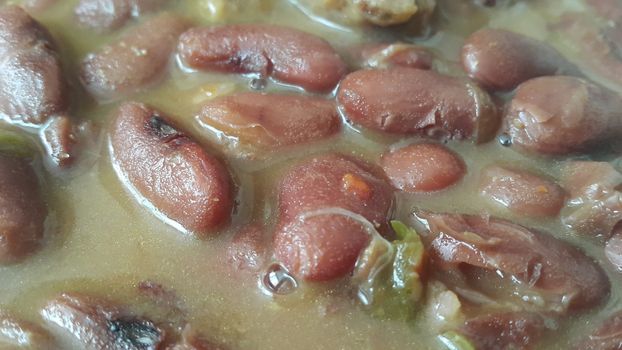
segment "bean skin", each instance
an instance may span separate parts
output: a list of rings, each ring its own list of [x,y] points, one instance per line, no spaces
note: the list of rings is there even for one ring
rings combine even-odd
[[[505,116],[505,126],[514,144],[529,152],[551,155],[563,155],[585,151],[622,137],[622,97],[611,91],[579,78],[560,76],[534,78],[520,85],[510,103]]]
[[[410,145],[384,154],[381,161],[382,166],[395,188],[408,192],[421,192],[436,191],[444,189],[454,184],[463,178],[466,172],[466,166],[463,160],[455,153],[446,147],[439,144],[423,143]]]
[[[497,110],[489,95],[474,85],[460,79],[446,76],[430,71],[399,67],[389,69],[377,70],[361,70],[350,74],[341,82],[337,96],[338,101],[348,119],[355,123],[375,130],[398,134],[431,134],[440,130],[450,138],[463,139],[473,137],[479,142],[485,142],[493,137],[499,125]]]
[[[465,71],[474,79],[483,86],[489,89],[497,91],[505,91],[512,90],[523,82],[535,77],[562,74],[579,74],[579,70],[552,47],[545,43],[517,33],[499,29],[482,29],[468,37],[462,49],[462,61]]]
[[[346,65],[330,45],[325,41],[308,33],[285,27],[262,24],[245,24],[192,28],[181,36],[178,51],[182,62],[189,67],[194,69],[244,74],[251,73],[259,74],[263,77],[271,77],[280,82],[298,86],[313,92],[329,92],[334,88],[346,72]]]
[[[126,32],[115,42],[105,46],[96,52],[88,55],[81,64],[81,80],[88,91],[99,100],[106,101],[128,95],[157,82],[162,76],[166,69],[179,36],[189,26],[185,20],[173,14],[165,13],[149,19]]]
[[[273,242],[275,256],[295,275],[309,281],[326,281],[341,277],[351,272],[359,255],[369,242],[369,234],[360,223],[346,216],[331,212],[329,208],[341,208],[364,217],[382,231],[386,230],[386,221],[392,202],[392,192],[380,170],[359,160],[336,154],[329,154],[314,157],[301,163],[288,171],[279,185],[278,190],[279,195],[278,222]],[[306,215],[322,209],[329,210],[325,214],[308,217]]]
[[[161,7],[167,2],[164,0],[80,0],[74,10],[77,21],[83,26],[93,29],[100,32],[105,32],[120,28],[126,24],[130,19],[137,17],[147,12],[151,12]]]
[[[200,114],[196,119],[200,125],[216,129],[228,138],[234,138],[236,142],[230,144],[233,152],[255,154],[259,150],[273,150],[281,147],[311,142],[329,137],[340,131],[341,121],[333,102],[320,98],[304,96],[250,93],[241,93],[216,99],[204,105]]]
[[[466,321],[460,332],[466,335],[476,349],[482,350],[505,349],[517,349],[528,350],[533,349],[537,341],[541,339],[547,329],[544,318],[535,313],[521,312],[506,312],[480,316]]]
[[[14,6],[7,6],[0,9],[0,117],[19,124],[40,125],[44,123],[49,116],[62,112],[68,107],[66,86],[55,45],[48,31],[31,17],[21,8]]]
[[[112,158],[121,178],[127,181],[140,195],[146,199],[162,214],[199,236],[204,236],[209,232],[213,232],[229,220],[233,204],[233,186],[228,170],[220,161],[208,153],[197,143],[177,128],[161,113],[142,104],[130,102],[121,106],[114,122],[110,137]]]
[[[559,185],[552,181],[526,171],[498,165],[492,165],[485,168],[482,173],[480,180],[479,189],[480,194],[494,203],[505,208],[518,215],[537,217],[553,217],[558,215],[564,204],[565,198],[565,192]]]
[[[230,243],[227,250],[227,259],[229,264],[236,270],[246,270],[257,271],[263,264],[265,260],[265,254],[266,248],[263,237],[264,237],[264,232],[262,227],[257,224],[249,224],[236,233]]]
[[[41,193],[38,178],[26,159],[0,154],[0,264],[7,264],[19,261],[36,250],[39,246],[44,234],[44,224],[47,214],[47,209]]]

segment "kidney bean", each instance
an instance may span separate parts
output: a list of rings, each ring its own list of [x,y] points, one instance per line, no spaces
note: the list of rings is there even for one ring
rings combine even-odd
[[[209,70],[230,73],[257,73],[264,77],[270,77],[287,84],[295,85],[314,92],[327,92],[333,89],[346,72],[346,65],[330,45],[325,41],[308,33],[285,27],[262,24],[246,24],[191,28],[181,36],[178,49],[180,57],[184,64],[194,69]]]
[[[345,215],[336,212],[333,208],[339,208],[362,216],[382,231],[386,228],[386,219],[392,203],[392,192],[379,170],[353,158],[335,154],[314,156],[289,170],[279,185],[279,221],[274,237],[273,245],[276,257],[296,276],[312,281],[323,281],[341,277],[352,271],[359,254],[366,246],[369,239],[369,234],[363,224]],[[317,215],[311,215],[319,211],[325,211]]]
[[[47,210],[39,186],[39,182],[35,173],[26,159],[0,154],[0,264],[12,263],[24,258],[38,248],[44,234],[44,224],[47,214]]]
[[[439,144],[423,143],[410,145],[384,154],[381,161],[382,166],[395,188],[408,192],[435,191],[444,189],[460,181],[466,172],[466,166],[463,160],[455,153],[446,147]]]
[[[337,96],[338,101],[348,119],[363,126],[376,130],[400,134],[430,134],[440,131],[452,138],[463,139],[473,136],[480,142],[486,141],[493,137],[499,125],[497,111],[488,94],[475,86],[460,79],[441,75],[437,72],[400,67],[383,70],[362,70],[350,74],[341,82]]]
[[[434,60],[434,55],[427,49],[419,46],[402,43],[387,44],[385,43],[377,43],[372,44],[366,44],[356,49],[355,58],[357,65],[361,68],[388,68],[396,66],[423,69],[427,70],[432,68]]]
[[[137,91],[156,82],[164,73],[179,36],[188,26],[185,20],[173,14],[164,13],[148,20],[123,34],[116,42],[105,46],[98,51],[87,56],[82,63],[81,70],[81,78],[84,85],[92,95],[101,100],[115,99]]]
[[[594,147],[604,145],[607,141],[622,138],[622,97],[606,89],[579,78],[561,76],[536,78],[521,84],[518,88],[514,97],[510,103],[505,116],[506,129],[514,144],[527,151],[552,155],[562,155],[575,152],[586,151]]]
[[[0,116],[10,121],[22,124],[37,125],[43,124],[49,116],[62,112],[67,108],[67,98],[66,88],[60,63],[53,41],[48,31],[25,12],[22,8],[15,6],[0,7]]]
[[[516,88],[519,84],[535,77],[561,74],[572,75],[580,74],[577,68],[552,47],[541,41],[516,33],[505,30],[488,28],[477,31],[467,38],[462,50],[462,63],[466,72],[474,79],[485,87],[494,90],[506,91]]]
[[[233,185],[226,167],[213,156],[209,154],[196,142],[180,130],[158,111],[139,103],[125,103],[119,109],[110,135],[112,158],[120,176],[129,182],[132,187],[161,213],[190,231],[200,236],[221,226],[230,219],[233,203]]]
[[[622,348],[622,311],[618,311],[602,322],[600,326],[596,330],[577,345],[574,349],[579,350],[618,350]]]
[[[0,312],[0,344],[6,349],[25,349],[48,350],[59,349],[49,333],[39,325],[13,317],[4,312]]]
[[[167,2],[164,0],[80,0],[74,10],[77,21],[83,26],[91,28],[101,32],[117,29],[125,25],[130,19],[138,17],[142,14],[156,10],[163,6]]]
[[[123,307],[113,304],[111,301],[84,295],[63,293],[56,299],[49,301],[41,311],[41,315],[47,323],[64,331],[67,336],[71,337],[76,346],[85,350],[118,349],[136,350],[145,349],[159,349],[164,343],[166,334],[164,330],[158,327],[150,320],[135,316]]]
[[[439,214],[423,212],[417,214],[422,224],[421,232],[427,242],[432,270],[450,287],[459,293],[469,289],[484,294],[492,294],[492,299],[511,302],[526,310],[563,312],[584,310],[597,305],[607,298],[610,288],[610,283],[603,270],[590,258],[578,249],[548,235],[503,220],[490,217],[454,214]]]
[[[617,223],[622,221],[622,175],[611,164],[604,162],[582,161],[574,161],[569,163],[562,168],[562,185],[569,193],[569,199],[562,213],[562,222],[579,233],[595,236],[609,237]]]
[[[266,247],[265,249],[263,228],[257,224],[249,224],[235,234],[227,250],[227,257],[229,264],[237,270],[252,270],[256,271],[264,264]]]
[[[480,180],[479,189],[480,194],[494,203],[508,209],[512,212],[519,215],[539,217],[552,217],[558,215],[564,204],[565,196],[565,192],[559,185],[552,181],[526,171],[504,166],[496,165],[492,165],[485,168],[482,173]]]
[[[478,350],[490,350],[517,349],[528,350],[533,349],[535,345],[543,336],[546,331],[550,330],[545,323],[543,317],[535,313],[521,312],[505,312],[480,316],[466,321],[464,325],[460,328],[460,332],[464,334]]]
[[[249,93],[241,93],[212,100],[203,106],[201,113],[196,118],[199,124],[209,129],[216,129],[224,134],[225,138],[232,138],[236,141],[228,144],[231,150],[241,153],[255,153],[259,150],[270,150],[292,145],[304,143],[326,138],[340,131],[341,121],[333,102],[320,98],[304,96]]]

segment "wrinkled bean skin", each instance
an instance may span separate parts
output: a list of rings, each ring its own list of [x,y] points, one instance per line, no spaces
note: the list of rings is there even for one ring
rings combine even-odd
[[[568,75],[574,75],[579,74],[579,70],[552,47],[545,43],[517,33],[499,29],[482,29],[468,37],[462,49],[462,63],[465,70],[470,76],[487,89],[498,91],[505,91],[512,90],[522,83],[532,78],[543,76],[563,74]]]
[[[366,246],[369,240],[369,233],[356,221],[348,217],[330,212],[315,216],[305,216],[316,211],[329,208],[341,208],[363,216],[382,231],[386,228],[386,219],[392,203],[392,191],[379,170],[353,158],[335,154],[312,157],[289,170],[279,185],[279,219],[273,242],[275,256],[295,275],[309,281],[325,281],[341,277],[351,272],[360,253]]]
[[[63,293],[59,297],[48,302],[40,312],[42,317],[48,324],[61,330],[77,347],[87,350],[129,350],[160,349],[165,339],[165,331],[156,326],[152,321],[136,317],[122,308],[106,300],[84,295]]]
[[[446,147],[439,144],[424,143],[422,144],[414,144],[383,154],[381,161],[382,166],[394,187],[400,190],[408,192],[419,192],[436,191],[444,189],[456,183],[462,179],[466,172],[466,165],[460,156]]]
[[[162,6],[167,1],[163,0],[80,0],[74,10],[77,21],[83,26],[91,28],[100,32],[104,32],[120,28],[126,24],[130,19],[155,10]]]
[[[43,124],[49,116],[62,112],[67,108],[66,88],[60,63],[53,41],[48,31],[31,17],[21,8],[14,6],[7,6],[0,9],[0,118],[20,124],[37,125]]]
[[[298,86],[313,92],[330,92],[346,73],[346,65],[330,45],[324,40],[307,33],[286,27],[262,24],[245,24],[208,27],[199,27],[188,30],[181,36],[178,49],[180,58],[184,64],[193,69],[216,71],[228,73],[255,73],[265,77],[271,77],[280,82]]]
[[[233,205],[233,186],[228,170],[219,160],[209,154],[198,144],[168,121],[167,117],[144,105],[137,103],[125,103],[119,109],[110,136],[112,158],[120,177],[128,181],[134,189],[160,212],[186,229],[200,236],[212,231],[226,223],[230,217]]]
[[[480,194],[494,203],[508,209],[512,212],[518,215],[537,217],[553,217],[558,215],[564,204],[565,198],[565,192],[559,185],[552,181],[526,171],[498,165],[491,165],[484,169],[480,178],[479,190]]]
[[[396,66],[428,70],[432,68],[434,60],[434,55],[425,48],[413,45],[401,43],[389,44],[384,44],[368,44],[360,47],[356,59],[360,68],[388,68]]]
[[[227,259],[230,265],[237,270],[247,270],[256,271],[264,264],[266,247],[264,241],[264,232],[261,226],[257,224],[249,224],[235,234],[227,249]]]
[[[594,333],[589,336],[573,349],[580,350],[622,350],[622,312],[618,311],[611,316],[602,323],[599,328],[594,331]]]
[[[326,138],[339,132],[341,125],[341,120],[333,102],[325,99],[305,96],[250,93],[241,93],[212,100],[203,106],[200,115],[195,117],[200,125],[207,125],[220,131],[228,138],[236,139],[230,146],[235,153],[255,153],[259,150],[272,150],[286,146],[306,143]]]
[[[431,134],[440,130],[450,138],[461,139],[473,137],[481,143],[493,137],[499,125],[497,111],[488,94],[475,86],[460,79],[441,75],[437,72],[408,68],[396,67],[391,69],[375,70],[363,70],[348,74],[340,84],[337,96],[338,101],[348,119],[355,123],[375,130],[399,134]]]
[[[185,20],[173,14],[165,13],[151,18],[126,32],[115,42],[105,46],[98,51],[87,55],[81,66],[81,80],[88,91],[99,100],[106,101],[116,99],[122,96],[133,93],[158,81],[162,76],[168,64],[179,36],[188,26]]]
[[[15,318],[0,310],[0,347],[3,349],[13,350],[24,349],[49,350],[60,349],[54,341],[49,333],[38,325],[33,323]]]
[[[562,185],[569,193],[569,199],[562,213],[562,222],[577,232],[583,234],[593,236],[609,237],[615,227],[622,219],[622,175],[610,163],[589,161],[574,161],[569,163],[562,168]]]
[[[610,283],[603,270],[591,259],[578,249],[552,237],[503,220],[490,217],[454,214],[437,214],[424,212],[417,214],[426,233],[422,233],[427,242],[431,265],[440,278],[450,276],[463,275],[468,282],[474,280],[463,274],[479,272],[495,279],[491,283],[507,283],[517,296],[530,296],[523,299],[519,297],[511,300],[524,308],[536,311],[551,311],[562,313],[589,309],[601,303],[609,295]],[[503,296],[508,298],[512,293],[505,290]],[[527,301],[535,296],[539,296],[534,303]]]
[[[604,88],[578,78],[562,76],[536,78],[519,85],[505,115],[505,126],[515,145],[526,151],[548,155],[562,155],[585,151],[622,137],[622,97]]]
[[[507,312],[481,316],[466,321],[464,325],[460,328],[460,332],[464,334],[478,350],[506,350],[517,349],[528,350],[533,349],[535,344],[543,335],[547,328],[543,318],[535,313],[521,312]]]
[[[26,159],[0,154],[0,264],[12,263],[22,259],[37,249],[44,234],[44,224],[47,214],[47,209],[41,193],[38,178]]]

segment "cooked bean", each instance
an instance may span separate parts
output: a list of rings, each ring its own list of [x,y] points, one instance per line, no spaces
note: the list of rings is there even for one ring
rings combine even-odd
[[[562,74],[579,74],[578,70],[556,50],[544,42],[516,33],[499,29],[482,29],[468,37],[462,50],[462,63],[467,73],[486,88],[504,91],[513,89],[523,82],[535,77]]]
[[[181,36],[178,50],[183,63],[191,68],[232,73],[256,73],[264,77],[272,77],[281,82],[299,86],[307,90],[317,92],[328,92],[335,87],[346,71],[345,64],[334,50],[326,41],[307,33],[290,28],[263,24],[247,24],[192,28]]]
[[[604,321],[601,324],[595,331],[584,340],[577,345],[574,349],[579,350],[618,350],[622,348],[622,312],[617,311]]]
[[[59,328],[65,332],[67,336],[71,337],[77,348],[88,350],[115,349],[133,350],[158,349],[162,346],[165,338],[165,332],[148,319],[144,319],[133,315],[124,308],[106,300],[84,295],[64,293],[57,298],[48,302],[41,311],[42,318],[51,325]]]
[[[487,93],[461,79],[441,75],[435,72],[408,68],[397,67],[384,70],[362,70],[350,74],[341,82],[337,98],[347,117],[353,122],[375,130],[401,134],[431,134],[440,130],[451,138],[462,139],[474,136],[479,141],[486,141],[493,137],[498,127],[498,117],[496,108]]]
[[[7,155],[0,154],[0,264],[12,263],[23,258],[34,251],[39,246],[44,234],[44,224],[47,214],[47,210],[41,193],[38,179],[32,168],[26,160]]]
[[[528,350],[534,348],[534,346],[541,338],[547,329],[544,318],[537,314],[525,312],[506,312],[480,316],[466,321],[463,327],[460,328],[460,332],[466,335],[477,350],[514,349]]]
[[[67,106],[66,89],[58,56],[54,44],[48,31],[31,17],[21,8],[14,6],[7,6],[0,9],[0,117],[16,123],[34,124],[39,125],[44,123],[49,116],[65,111]]]
[[[80,0],[74,10],[78,22],[82,25],[102,32],[116,29],[121,27],[127,23],[130,19],[135,18],[147,12],[153,11],[161,7],[167,1],[163,0]]]
[[[439,144],[422,143],[410,145],[384,154],[381,161],[385,172],[395,188],[408,192],[435,191],[444,189],[454,184],[462,179],[466,172],[466,166],[463,160],[455,153],[446,147]]]
[[[356,61],[361,68],[369,67],[372,68],[389,68],[394,66],[407,67],[421,69],[431,69],[434,61],[434,55],[428,50],[419,46],[401,43],[389,44],[381,44],[368,44],[359,48],[360,52],[356,56]]]
[[[565,196],[565,192],[559,185],[552,181],[524,170],[498,165],[493,165],[485,168],[482,173],[480,180],[479,189],[480,194],[494,203],[506,208],[518,215],[522,215],[540,217],[554,216],[558,215],[564,204]]]
[[[265,252],[264,233],[262,227],[257,224],[251,224],[244,227],[238,232],[234,236],[227,250],[227,258],[231,266],[238,270],[257,270],[263,265],[265,258]]]
[[[0,348],[11,350],[24,349],[51,350],[60,348],[55,343],[50,334],[44,329],[33,323],[15,318],[3,312],[0,312]]]
[[[49,124],[43,129],[42,136],[42,141],[45,147],[49,157],[55,165],[62,167],[66,167],[71,165],[75,161],[77,150],[76,148],[77,138],[75,127],[67,116],[60,116],[58,117],[53,117]]]
[[[601,146],[609,141],[622,137],[622,98],[618,94],[579,78],[558,76],[535,78],[520,85],[506,112],[505,119],[507,131],[512,138],[513,143],[528,151],[545,154],[558,155],[584,151],[597,146]]]
[[[605,248],[605,255],[611,264],[620,272],[622,272],[622,219],[616,226],[613,231],[611,236],[607,242]]]
[[[188,26],[185,20],[175,15],[165,13],[149,19],[126,32],[114,43],[105,46],[98,51],[88,55],[82,63],[81,72],[81,78],[88,91],[94,96],[101,100],[111,100],[135,92],[158,81],[162,76],[166,68],[179,36]]]
[[[261,94],[255,93],[241,93],[212,100],[203,106],[201,113],[196,118],[199,123],[207,129],[217,129],[220,137],[236,140],[228,144],[232,151],[239,153],[255,153],[259,150],[270,150],[286,146],[310,142],[328,137],[339,131],[341,120],[333,102],[320,98],[292,95]]]
[[[619,1],[615,0],[586,0],[586,4],[594,9],[598,15],[608,20],[617,22],[622,19],[622,6]]]
[[[609,237],[617,223],[622,221],[622,175],[610,164],[605,162],[583,161],[572,161],[562,169],[562,185],[569,193],[569,199],[562,214],[562,222],[579,233],[595,236]]]
[[[111,132],[111,151],[114,163],[119,173],[138,193],[152,204],[158,212],[198,235],[202,235],[217,228],[229,220],[233,204],[232,184],[229,173],[222,163],[204,150],[201,146],[180,130],[159,112],[139,103],[125,103],[120,107]]]
[[[479,216],[452,214],[438,214],[423,212],[418,214],[424,230],[429,232],[423,235],[429,244],[430,263],[434,272],[459,294],[469,290],[484,294],[490,294],[495,301],[506,300],[528,310],[560,312],[584,310],[597,305],[607,298],[610,288],[610,283],[603,270],[591,259],[578,249],[548,235],[502,220],[485,216]]]
[[[274,248],[276,257],[294,274],[307,280],[322,281],[341,277],[351,272],[358,257],[369,241],[369,234],[360,222],[337,212],[332,208],[339,208],[361,215],[381,230],[386,227],[386,219],[392,203],[392,193],[378,169],[372,167],[358,160],[335,154],[312,157],[287,172],[279,187],[279,222],[274,238]]]

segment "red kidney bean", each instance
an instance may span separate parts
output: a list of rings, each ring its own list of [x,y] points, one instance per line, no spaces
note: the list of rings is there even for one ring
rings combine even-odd
[[[229,220],[233,204],[233,185],[226,167],[213,156],[209,154],[196,142],[180,130],[158,111],[139,103],[125,103],[120,108],[114,122],[110,137],[113,162],[118,168],[119,175],[123,178],[142,196],[147,200],[161,213],[190,231],[201,236],[221,226]]]
[[[559,185],[552,181],[526,171],[504,166],[496,165],[492,165],[485,168],[482,173],[480,180],[479,189],[480,194],[494,203],[506,208],[512,212],[519,215],[539,217],[550,217],[557,216],[564,204],[565,196],[565,192]]]
[[[562,222],[579,233],[595,236],[609,237],[617,223],[622,221],[622,175],[610,164],[605,162],[583,161],[574,161],[562,167],[562,185],[569,193],[569,199],[562,213]]]
[[[484,87],[494,90],[507,91],[515,88],[520,84],[534,77],[562,74],[580,74],[577,68],[552,47],[541,41],[516,33],[505,30],[485,28],[476,32],[467,38],[462,50],[462,64],[469,75]]]
[[[240,231],[236,233],[228,247],[227,256],[229,264],[237,270],[252,270],[256,271],[264,264],[266,249],[264,241],[264,232],[262,227],[257,224],[251,224],[242,228]]]
[[[386,219],[392,203],[392,191],[379,170],[359,160],[336,154],[329,154],[311,158],[289,170],[279,185],[279,220],[273,242],[276,257],[295,275],[311,281],[323,281],[341,277],[352,271],[359,254],[366,246],[369,240],[369,233],[362,223],[337,212],[332,208],[339,208],[362,216],[382,231],[386,228]]]
[[[137,350],[142,349],[158,349],[163,346],[166,334],[164,330],[158,327],[150,320],[135,316],[123,307],[114,304],[110,301],[89,296],[65,293],[53,300],[49,301],[41,311],[41,315],[47,323],[64,331],[66,335],[72,339],[77,348],[81,348],[86,350],[119,349]]]
[[[204,105],[200,114],[196,119],[201,125],[211,129],[216,129],[227,138],[232,138],[236,141],[229,144],[231,149],[239,153],[255,153],[259,150],[270,150],[286,146],[304,143],[326,138],[339,132],[342,123],[333,102],[320,98],[305,96],[250,93],[242,93],[215,99]]]
[[[590,258],[578,249],[548,235],[503,220],[490,217],[454,214],[439,214],[423,212],[418,214],[423,227],[422,233],[427,242],[432,269],[439,279],[445,280],[448,287],[453,288],[459,293],[470,290],[485,294],[491,294],[492,299],[508,301],[528,310],[559,312],[586,310],[597,305],[607,298],[610,288],[610,283],[603,270]]]
[[[0,154],[0,264],[12,263],[24,258],[38,248],[44,234],[44,224],[47,214],[47,210],[40,189],[39,182],[35,173],[26,159]]]
[[[521,84],[518,88],[514,97],[510,103],[505,116],[506,129],[514,144],[527,151],[552,155],[561,155],[589,150],[594,147],[601,146],[609,141],[622,137],[622,98],[618,94],[579,78],[561,76],[536,78]]]
[[[419,46],[402,43],[387,44],[385,43],[380,43],[376,44],[366,44],[358,48],[356,56],[357,65],[362,68],[389,68],[394,66],[407,67],[427,70],[432,68],[434,60],[434,55],[427,49]]]
[[[96,30],[102,32],[117,29],[123,26],[131,19],[139,16],[147,12],[153,11],[163,6],[167,2],[164,0],[80,0],[74,10],[77,21],[82,25]]]
[[[460,79],[441,75],[437,72],[400,67],[383,70],[362,70],[350,74],[341,82],[337,98],[348,119],[371,129],[400,134],[431,134],[440,131],[454,139],[464,139],[473,136],[480,142],[486,141],[493,137],[499,125],[497,111],[488,94],[474,85]]]
[[[472,319],[467,320],[460,330],[471,342],[477,350],[508,349],[517,349],[528,350],[533,349],[536,344],[543,336],[546,331],[550,330],[545,323],[543,317],[535,313],[521,312],[506,312],[480,316]]]
[[[246,24],[191,28],[181,36],[178,51],[183,63],[191,68],[232,73],[256,73],[265,77],[269,76],[284,83],[295,85],[314,92],[327,92],[333,89],[346,72],[346,65],[330,45],[325,41],[308,33],[285,27],[262,24]]]
[[[596,330],[577,345],[574,349],[579,350],[619,350],[622,346],[622,311],[618,311],[602,322],[600,326]]]
[[[0,344],[7,349],[30,349],[45,350],[60,349],[52,337],[47,331],[38,325],[27,321],[21,320],[11,316],[4,312],[0,312]]]
[[[7,6],[0,9],[0,116],[13,122],[39,125],[44,123],[48,117],[64,111],[67,107],[67,97],[66,88],[60,63],[53,41],[48,31],[25,12],[22,8],[15,6]]]
[[[185,20],[173,14],[165,13],[149,19],[126,32],[114,43],[105,46],[98,51],[88,55],[82,63],[81,70],[81,78],[84,85],[92,95],[101,100],[108,100],[118,98],[137,91],[156,82],[164,73],[179,36],[188,26]]]
[[[436,191],[444,189],[456,183],[462,179],[466,172],[466,166],[461,157],[446,147],[439,144],[424,143],[422,144],[414,144],[386,153],[382,156],[381,163],[387,175],[395,188],[408,192],[419,192]]]

